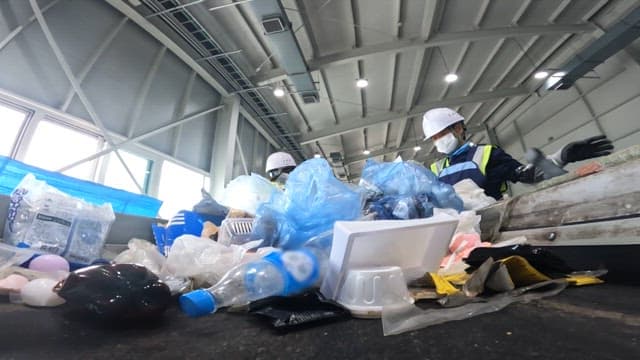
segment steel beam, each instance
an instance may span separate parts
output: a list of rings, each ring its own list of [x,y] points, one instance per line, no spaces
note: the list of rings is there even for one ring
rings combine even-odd
[[[400,52],[417,49],[423,49],[461,42],[469,42],[487,39],[525,36],[589,32],[596,29],[592,24],[579,24],[575,25],[557,25],[506,27],[435,34],[431,39],[415,39],[399,40],[378,44],[365,46],[347,51],[324,56],[308,61],[309,70],[314,71],[332,66],[339,65],[366,58],[375,55]],[[252,82],[261,85],[283,80],[287,75],[283,69],[277,68],[252,78]],[[111,2],[116,0],[107,0]]]
[[[336,126],[308,133],[302,136],[300,143],[304,145],[312,142],[346,133],[382,123],[398,121],[422,114],[429,109],[436,107],[448,107],[485,101],[515,96],[526,95],[531,91],[524,87],[517,88],[511,88],[501,89],[490,92],[486,92],[471,94],[467,96],[446,99],[431,102],[416,107],[409,112],[394,112],[370,116],[365,118],[359,118],[343,121]]]

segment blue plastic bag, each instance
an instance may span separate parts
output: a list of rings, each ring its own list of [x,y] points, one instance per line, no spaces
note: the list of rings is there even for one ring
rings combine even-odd
[[[362,202],[361,194],[335,178],[331,168],[325,159],[311,159],[302,163],[290,174],[286,184],[284,193],[275,193],[268,202],[263,204],[258,208],[251,239],[264,239],[263,246],[276,246],[285,249],[295,249],[304,245],[308,240],[317,235],[333,228],[335,221],[342,220],[353,220],[361,216]]]
[[[369,159],[366,163],[361,177],[360,186],[364,188],[369,199],[373,202],[369,207],[370,211],[376,211],[379,219],[398,219],[411,218],[416,214],[420,217],[430,217],[433,213],[433,205],[440,208],[452,208],[461,212],[463,208],[463,202],[456,194],[452,186],[439,181],[436,175],[420,164],[413,162],[400,162],[382,163]],[[407,200],[411,196],[414,200]]]

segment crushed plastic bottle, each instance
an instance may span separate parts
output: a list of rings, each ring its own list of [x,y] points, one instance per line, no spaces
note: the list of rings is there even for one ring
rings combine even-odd
[[[304,248],[297,250],[271,253],[259,260],[239,265],[233,268],[213,287],[193,291],[181,296],[179,300],[181,308],[187,315],[194,317],[216,312],[218,309],[234,305],[244,305],[250,302],[272,296],[287,296],[299,293],[316,284],[321,277],[325,262],[328,257],[326,252],[317,248]]]

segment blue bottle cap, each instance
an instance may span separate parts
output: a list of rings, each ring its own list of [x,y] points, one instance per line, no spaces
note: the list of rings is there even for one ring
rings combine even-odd
[[[195,290],[181,296],[180,295],[179,302],[182,311],[191,317],[199,317],[214,312],[216,309],[215,299],[208,291],[200,289],[201,290]]]

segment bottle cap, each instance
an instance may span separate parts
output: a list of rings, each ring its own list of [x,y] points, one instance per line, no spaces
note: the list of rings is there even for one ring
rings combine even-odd
[[[191,317],[196,317],[205,315],[214,312],[216,309],[216,305],[214,297],[207,291],[202,289],[199,289],[180,296],[179,303],[182,310],[184,312]]]

